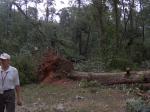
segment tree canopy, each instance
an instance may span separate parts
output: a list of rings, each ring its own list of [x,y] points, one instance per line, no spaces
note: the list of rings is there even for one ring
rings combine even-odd
[[[149,39],[150,31],[150,4],[149,0],[73,0],[69,7],[65,7],[59,10],[55,9],[55,0],[0,0],[0,48],[1,52],[10,52],[13,56],[20,55],[40,56],[45,50],[50,48],[55,50],[69,59],[72,58],[76,60],[80,60],[89,64],[93,62],[95,66],[102,66],[102,68],[106,68],[120,69],[124,68],[128,66],[137,67],[141,67],[142,63],[150,60],[150,37]],[[45,10],[42,12],[39,11],[38,7],[42,2]],[[36,5],[31,6],[31,2]],[[55,19],[59,16],[59,21]],[[95,63],[99,63],[98,65]]]

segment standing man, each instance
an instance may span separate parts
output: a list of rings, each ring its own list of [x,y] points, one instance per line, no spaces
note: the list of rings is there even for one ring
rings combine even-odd
[[[20,94],[20,83],[19,79],[18,70],[14,67],[10,66],[10,60],[11,56],[6,53],[4,53],[0,55],[1,66],[0,67],[0,112],[4,112],[5,108],[6,110],[6,112],[15,112],[15,90],[16,92],[16,101],[18,105],[22,105]]]

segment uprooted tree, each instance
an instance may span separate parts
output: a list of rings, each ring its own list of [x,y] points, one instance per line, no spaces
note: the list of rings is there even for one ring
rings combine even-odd
[[[38,69],[38,78],[40,82],[45,83],[50,83],[57,79],[63,79],[68,77],[68,76],[73,70],[74,69],[73,64],[72,62],[66,59],[55,51],[53,50],[47,50],[49,51],[45,52],[42,59]]]
[[[49,50],[45,53],[44,54],[38,69],[38,78],[40,82],[45,83],[50,83],[54,81],[56,79],[62,79],[69,78],[77,80],[83,80],[81,79],[90,80],[96,80],[100,83],[106,85],[121,84],[125,84],[142,83],[149,83],[150,81],[150,71],[142,71],[134,72],[127,69],[127,71],[126,72],[112,73],[96,73],[78,72],[73,71],[74,67],[72,62],[66,59],[62,56],[53,50]]]

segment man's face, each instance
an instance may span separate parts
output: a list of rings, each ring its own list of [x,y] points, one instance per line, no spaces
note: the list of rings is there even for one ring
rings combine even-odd
[[[1,62],[1,66],[5,67],[8,66],[9,66],[9,60],[7,59],[1,59],[0,62]]]

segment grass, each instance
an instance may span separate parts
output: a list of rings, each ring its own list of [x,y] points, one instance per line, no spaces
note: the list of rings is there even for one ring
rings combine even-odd
[[[23,106],[21,107],[17,107],[17,112],[57,112],[56,109],[60,108],[64,110],[66,112],[123,112],[125,111],[125,107],[126,99],[130,97],[124,92],[123,91],[111,88],[92,87],[86,88],[81,87],[78,82],[76,83],[65,85],[55,85],[57,84],[49,85],[39,85],[35,84],[27,85],[23,87],[22,88]]]

